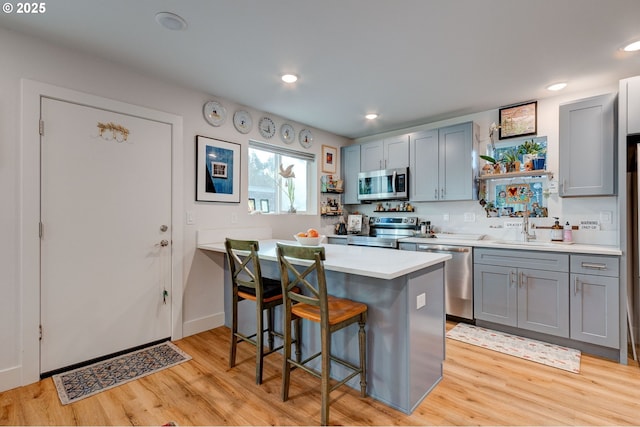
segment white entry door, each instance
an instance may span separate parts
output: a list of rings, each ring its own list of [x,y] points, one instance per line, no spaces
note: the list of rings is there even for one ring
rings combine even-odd
[[[41,140],[41,314],[42,336],[40,352],[40,373],[48,372],[171,336],[171,129],[168,124],[69,102],[43,98],[40,108],[44,131]]]

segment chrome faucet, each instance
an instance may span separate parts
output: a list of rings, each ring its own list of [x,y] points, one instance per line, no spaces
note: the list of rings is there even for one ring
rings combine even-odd
[[[527,242],[536,239],[535,228],[535,224],[529,225],[529,213],[528,206],[527,204],[523,213],[523,218],[522,237],[522,241]],[[530,234],[530,229],[532,230]]]

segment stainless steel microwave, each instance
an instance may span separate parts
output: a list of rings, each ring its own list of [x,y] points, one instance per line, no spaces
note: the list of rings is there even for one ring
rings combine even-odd
[[[409,196],[408,189],[408,168],[399,168],[397,169],[391,169],[362,172],[358,174],[358,200],[363,201],[390,200],[408,200]]]

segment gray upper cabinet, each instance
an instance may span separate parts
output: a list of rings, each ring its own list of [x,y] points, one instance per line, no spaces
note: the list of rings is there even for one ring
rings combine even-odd
[[[560,106],[559,139],[559,193],[560,197],[583,196],[604,196],[616,194],[615,178],[616,174],[615,160],[616,156],[615,132],[616,124],[615,94],[606,94],[569,103]]]
[[[627,134],[640,134],[640,77],[635,77],[633,78],[627,79]]]
[[[410,201],[434,201],[439,200],[439,159],[437,154],[438,150],[438,129],[434,129],[415,133],[410,135],[410,168],[409,172],[410,182],[409,189],[411,194]]]
[[[399,136],[361,144],[361,159],[360,168],[362,172],[367,171],[408,167],[409,165],[409,144],[408,135],[401,135]]]
[[[343,204],[358,204],[358,173],[360,172],[361,156],[361,145],[350,145],[341,148],[341,153],[342,163],[341,161],[342,178],[344,181]]]
[[[477,194],[474,181],[476,170],[473,163],[474,137],[474,122],[467,122],[461,124],[449,126],[437,129],[417,132],[409,136],[410,162],[410,188],[412,201],[435,201],[474,200]]]

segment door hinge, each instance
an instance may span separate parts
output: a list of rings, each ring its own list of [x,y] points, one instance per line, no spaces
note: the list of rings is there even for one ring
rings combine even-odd
[[[42,340],[43,336],[43,330],[42,325],[39,325],[39,340]]]
[[[41,238],[42,239],[44,231],[44,227],[42,222],[39,222],[39,238]]]
[[[44,122],[45,121],[41,120],[39,122],[39,133],[42,137],[44,134]]]

